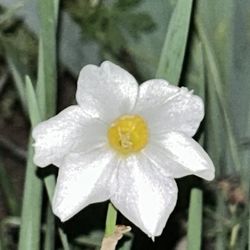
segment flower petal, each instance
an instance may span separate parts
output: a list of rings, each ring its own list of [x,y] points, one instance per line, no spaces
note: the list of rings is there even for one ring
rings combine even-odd
[[[171,85],[164,80],[157,80],[150,80],[145,82],[140,86],[139,93],[139,97],[134,112],[142,115],[148,122],[149,127],[152,133],[159,133],[157,134],[165,133],[171,131],[177,131],[182,132],[192,137],[196,132],[204,115],[204,109],[203,102],[201,98],[192,94],[192,93],[185,88],[181,88]]]
[[[142,154],[136,154],[122,160],[118,169],[118,188],[116,193],[111,198],[112,203],[116,206],[119,211],[132,222],[148,235],[151,237],[158,236],[161,234],[169,216],[173,210],[175,206],[177,198],[177,192],[178,192],[176,184],[173,178],[165,178],[157,172],[148,160]]]
[[[98,120],[94,119],[83,113],[81,107],[74,105],[67,108],[61,112],[57,115],[51,118],[46,121],[39,123],[33,130],[32,135],[35,141],[34,145],[35,149],[34,161],[37,166],[44,167],[50,164],[53,164],[57,166],[60,166],[62,162],[65,155],[75,150],[81,150],[88,149],[101,143],[107,138],[105,137],[106,131],[106,125]]]
[[[115,190],[115,186],[114,177],[116,172],[115,168],[117,163],[116,158],[114,153],[105,147],[103,147],[84,153],[73,153],[67,156],[63,164],[59,170],[59,174],[58,177],[52,205],[53,211],[63,222],[69,219],[85,207],[92,203],[104,201],[110,198],[112,190]]]
[[[171,176],[175,178],[179,178],[188,175],[193,174],[205,179],[210,180],[214,179],[215,171],[214,165],[211,160],[207,154],[199,144],[194,140],[183,134],[175,132],[171,132],[164,135],[157,137],[155,136],[151,138],[151,145],[144,149],[143,153],[156,165],[156,168],[161,169],[160,171],[164,172],[166,176]]]
[[[126,114],[131,111],[135,104],[138,92],[138,85],[134,77],[126,71],[120,67],[108,61],[104,61],[100,67],[93,65],[87,65],[81,70],[80,75],[78,81],[78,86],[76,96],[77,101],[80,106],[88,113],[94,116],[102,119],[107,122],[111,122],[122,114]]]

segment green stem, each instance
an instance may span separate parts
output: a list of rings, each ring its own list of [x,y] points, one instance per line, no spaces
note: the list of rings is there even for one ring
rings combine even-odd
[[[234,225],[231,232],[230,243],[230,249],[235,249],[237,241],[240,228],[240,224],[235,224],[237,225]]]
[[[117,211],[115,207],[113,206],[111,202],[110,202],[108,206],[108,209],[106,219],[105,236],[108,236],[113,234],[115,230],[116,223],[117,217]]]
[[[187,236],[188,244],[187,249],[190,250],[197,250],[201,249],[202,229],[202,211],[203,205],[202,207],[203,201],[203,196],[202,191],[196,188],[193,188],[191,192],[190,205],[189,205],[188,226],[188,231]]]

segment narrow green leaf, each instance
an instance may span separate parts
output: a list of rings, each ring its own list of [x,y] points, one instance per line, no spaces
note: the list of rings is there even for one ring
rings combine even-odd
[[[61,227],[60,229],[59,227],[59,234],[63,248],[65,250],[70,250],[70,246],[69,245],[67,236]]]
[[[174,11],[172,15],[166,36],[161,55],[156,75],[157,78],[163,78],[167,80],[173,84],[178,84],[180,77],[182,69],[186,47],[189,30],[191,16],[193,3],[193,0],[178,0]]]
[[[38,123],[41,121],[41,117],[38,103],[38,99],[36,96],[35,91],[33,85],[29,76],[27,76],[25,77],[26,89],[26,93],[28,105],[29,116],[31,121],[32,127],[33,127]]]
[[[26,88],[28,104],[29,116],[31,120],[32,126],[33,127],[42,120],[40,113],[39,107],[35,93],[32,82],[28,76],[26,76]],[[53,175],[49,175],[44,178],[45,187],[47,192],[50,203],[51,205],[55,186],[55,176]],[[49,226],[47,227],[51,226],[51,230],[47,229],[47,232],[53,231],[53,227],[52,218],[50,222]]]
[[[57,68],[56,61],[57,57],[56,36],[59,6],[59,0],[39,0],[40,22],[39,49],[38,75],[37,90],[37,95],[40,108],[41,112],[41,118],[45,119],[54,115],[56,110],[57,82]],[[50,203],[52,203],[52,199],[54,191],[55,185],[55,177],[54,174],[44,177],[44,182]],[[59,227],[59,234],[64,250],[68,250],[69,246],[66,234]],[[51,221],[50,226],[54,228]]]
[[[45,237],[44,250],[53,250],[55,246],[55,218],[53,212],[52,212],[50,204],[48,204],[47,209],[46,225],[45,232]]]
[[[191,195],[189,207],[188,224],[188,231],[187,235],[188,241],[188,250],[199,250],[201,249],[202,229],[202,208],[203,204],[202,191],[198,189],[194,188],[191,191]]]
[[[40,20],[40,28],[41,26],[40,35],[40,47],[41,45],[40,51],[42,51],[42,58],[39,62],[44,64],[39,66],[42,67],[46,94],[46,116],[48,117],[52,116],[55,112],[56,106],[57,83],[56,85],[57,78],[56,55],[57,50],[56,43],[57,16],[55,16],[55,13],[58,13],[58,7],[59,1],[55,0],[56,1],[46,0],[39,0]]]
[[[21,227],[19,237],[18,250],[39,250],[40,246],[40,236],[41,220],[42,198],[42,181],[38,177],[36,173],[37,168],[33,163],[33,149],[31,139],[30,140],[28,150],[28,156],[26,172],[25,180],[23,201],[21,221]]]
[[[239,155],[238,148],[234,134],[232,129],[227,108],[227,104],[224,97],[224,93],[222,87],[222,82],[223,82],[221,78],[220,73],[218,70],[218,64],[211,45],[201,24],[202,23],[196,22],[197,29],[201,40],[204,47],[205,55],[205,60],[211,72],[211,76],[213,80],[212,82],[213,84],[213,88],[220,107],[222,112],[221,112],[223,120],[225,127],[225,132],[227,136],[228,144],[230,152],[231,157],[233,162],[233,167],[238,170],[242,169],[241,168],[241,163]]]
[[[54,14],[55,24],[57,27],[57,23],[59,12],[59,6],[60,0],[54,0]]]
[[[32,126],[33,127],[42,120],[41,117],[40,112],[34,90],[32,83],[29,77],[27,75],[26,78],[26,85],[27,95],[28,105],[29,115],[31,120]],[[44,178],[45,187],[47,192],[50,203],[51,205],[55,186],[55,176],[53,175],[49,175]],[[47,228],[47,232],[49,232],[53,231],[54,225],[53,227],[52,218],[48,226],[51,226],[51,229]],[[48,234],[47,237],[49,237]]]
[[[217,196],[217,204],[216,213],[218,218],[216,222],[216,228],[218,232],[216,235],[215,244],[215,250],[227,249],[228,246],[227,241],[228,241],[227,238],[228,231],[225,226],[222,222],[225,217],[226,219],[226,207],[225,200],[222,193],[218,191]]]
[[[0,184],[1,190],[5,198],[7,207],[11,214],[12,215],[19,215],[20,211],[19,203],[12,183],[11,184],[10,178],[7,173],[3,164],[2,158],[0,155]]]
[[[59,0],[52,1],[50,0],[39,0],[40,22],[41,29],[40,30],[39,48],[38,71],[38,79],[37,86],[35,91],[29,78],[26,76],[26,93],[28,98],[30,118],[33,126],[39,122],[51,116],[55,113],[56,105],[56,97],[57,93],[56,82],[56,78],[57,74],[56,69],[56,54],[57,50],[56,45],[56,31]],[[34,233],[36,234],[32,243],[29,238],[31,234],[27,234],[27,232],[30,227],[22,223],[19,246],[19,250],[30,250],[28,249],[36,250],[39,245],[40,234],[36,232],[40,230],[40,224],[36,221],[41,217],[34,214],[34,220],[36,223],[36,227],[34,227]],[[54,236],[54,217],[52,214],[48,214],[46,232],[45,249],[50,249],[54,244],[52,240]],[[54,191],[55,181],[55,177],[51,175],[44,179],[45,184],[50,202]],[[32,179],[29,175],[32,175],[32,169],[27,169],[27,181],[25,193],[26,197],[34,197],[29,189],[33,186]],[[29,202],[34,205],[33,209],[34,213],[42,212],[35,206],[40,205],[41,208],[41,196],[37,195],[34,195],[40,199],[35,202]],[[60,231],[59,234],[63,243],[64,249],[68,249],[67,237]],[[27,214],[28,208],[26,204],[26,200],[24,198],[23,209],[23,214]],[[28,162],[32,164],[32,159]],[[26,242],[31,242],[30,244]]]
[[[47,193],[50,203],[51,204],[52,204],[52,200],[54,192],[56,181],[55,177],[52,173],[52,175],[46,176],[44,179],[45,186]]]
[[[38,73],[37,80],[36,93],[38,98],[38,102],[42,118],[46,117],[46,108],[47,110],[46,103],[46,91],[45,76],[44,67],[43,50],[41,38],[40,36],[39,42],[39,46],[38,61]]]

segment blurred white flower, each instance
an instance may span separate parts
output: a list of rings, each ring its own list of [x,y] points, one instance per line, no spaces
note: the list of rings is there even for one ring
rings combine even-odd
[[[207,154],[196,141],[190,138],[195,134],[204,115],[203,101],[186,89],[170,85],[164,80],[155,79],[144,82],[140,87],[133,76],[123,69],[108,61],[104,61],[101,66],[87,65],[81,70],[78,82],[76,97],[78,105],[73,105],[67,108],[57,115],[39,124],[34,128],[33,133],[35,151],[34,162],[42,168],[52,163],[60,168],[53,200],[53,211],[62,221],[66,221],[88,205],[92,203],[101,202],[109,199],[120,212],[143,231],[151,237],[160,235],[176,203],[178,190],[174,179],[192,174],[211,181],[214,177],[214,165]]]

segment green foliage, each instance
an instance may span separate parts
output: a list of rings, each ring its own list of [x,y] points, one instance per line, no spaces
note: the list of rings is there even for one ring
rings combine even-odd
[[[58,1],[44,1],[40,1],[41,28],[39,50],[39,70],[38,75],[37,94],[29,77],[26,77],[26,89],[28,104],[29,116],[33,127],[39,122],[47,117],[49,117],[55,113],[56,105],[57,88],[56,79],[57,72],[56,69],[56,33],[58,13],[57,9]],[[33,151],[30,143],[30,156],[28,160],[26,174],[26,182],[24,192],[24,196],[22,214],[22,222],[20,230],[19,245],[18,244],[19,250],[33,250],[40,249],[40,226],[41,220],[42,192],[42,180],[37,178],[36,173],[36,168],[33,163]],[[54,249],[54,217],[52,214],[51,210],[48,210],[47,217],[47,221],[45,241],[44,249]],[[49,175],[44,179],[50,200],[52,195],[55,183],[55,176]],[[29,206],[34,202],[40,206],[32,213],[33,206]],[[32,217],[28,217],[29,213]]]
[[[202,191],[198,189],[194,188],[191,191],[188,220],[188,236],[187,234],[188,242],[188,250],[197,250],[201,249],[202,229],[202,205],[203,207]]]
[[[185,0],[179,0],[177,3],[168,27],[168,29],[162,51],[156,75],[157,78],[162,78],[168,80],[170,83],[178,85],[182,70],[182,66],[184,61],[184,57],[186,49],[187,40],[189,31],[189,27],[193,2],[192,0],[187,1]]]
[[[118,1],[114,3],[106,4],[100,0],[95,4],[90,1],[75,0],[70,2],[66,1],[64,3],[66,8],[69,12],[74,20],[79,24],[84,33],[84,37],[98,41],[104,53],[110,53],[113,55],[118,55],[121,50],[126,48],[127,41],[126,36],[127,32],[135,38],[138,38],[142,32],[143,33],[151,31],[155,26],[152,19],[147,13],[139,12],[133,12],[133,8],[137,6],[142,1]]]
[[[2,47],[2,52],[0,55],[3,55],[5,53],[10,54],[7,59],[11,58],[15,61],[12,63],[18,64],[18,68],[23,76],[27,72],[34,74],[36,69],[35,64],[37,52],[36,53],[37,49],[35,37],[32,34],[19,19],[15,17],[13,11],[9,14],[10,10],[5,10],[3,15],[7,15],[8,17],[0,19],[0,47]]]
[[[21,220],[21,228],[19,238],[18,250],[38,250],[40,247],[41,213],[42,205],[42,181],[38,177],[36,171],[36,167],[33,162],[33,156],[34,154],[31,140],[30,139],[29,147],[29,151],[28,155],[26,172],[23,202]]]
[[[117,8],[125,10],[132,8],[130,7],[134,7],[136,6],[143,1],[141,0],[116,0],[114,4]]]

